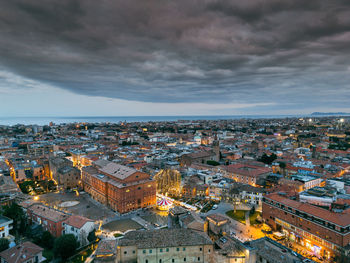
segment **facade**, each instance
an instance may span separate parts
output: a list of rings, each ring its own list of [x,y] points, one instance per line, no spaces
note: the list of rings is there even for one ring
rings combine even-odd
[[[28,242],[28,241],[21,244],[1,252],[0,255],[0,262],[3,263],[39,263],[44,261],[45,259],[42,255],[42,253],[44,249],[38,246],[31,242]]]
[[[81,185],[81,173],[79,169],[75,167],[73,167],[73,163],[67,159],[65,158],[53,158],[49,160],[51,177],[55,180],[60,187],[64,189],[70,189],[78,187],[82,186]]]
[[[271,172],[272,171],[271,169],[267,167],[263,167],[252,165],[238,163],[236,164],[229,165],[225,167],[225,176],[231,179],[233,179],[237,182],[248,184],[254,186],[256,186],[258,179],[262,178],[266,178]]]
[[[256,209],[261,210],[262,206],[263,193],[264,194],[265,193],[265,189],[252,186],[248,184],[244,184],[237,183],[234,187],[238,190],[239,194],[238,193],[239,198],[243,203],[248,204],[255,207]]]
[[[38,224],[42,226],[44,230],[49,231],[53,236],[58,237],[62,234],[64,229],[62,223],[71,216],[63,212],[47,206],[45,206],[41,204],[34,204],[27,208],[27,212],[28,218],[30,223]]]
[[[162,263],[191,262],[215,262],[214,257],[213,244],[209,237],[189,229],[161,229],[157,230],[135,231],[128,232],[122,239],[117,241],[117,252],[118,262]]]
[[[87,218],[80,216],[72,215],[62,223],[63,229],[63,234],[73,234],[77,239],[81,246],[83,246],[89,243],[87,239],[89,233],[95,229],[95,226],[94,221]]]
[[[206,164],[208,160],[209,161],[219,161],[219,158],[220,154],[218,154],[218,148],[216,145],[215,151],[211,150],[207,151],[203,151],[186,154],[182,155],[180,159],[180,162],[181,166],[190,166],[195,163],[199,163]]]
[[[217,235],[224,233],[225,233],[228,231],[229,225],[230,220],[227,218],[219,214],[210,214],[212,215],[208,215],[206,218],[208,222],[209,228],[210,231]]]
[[[44,170],[43,166],[38,164],[35,162],[31,162],[27,163],[17,163],[11,164],[12,169],[11,172],[12,177],[15,182],[20,182],[26,180],[40,180],[43,178],[44,174]]]
[[[4,216],[0,215],[0,238],[8,238],[9,236],[9,232],[12,228],[12,226],[13,220]]]
[[[101,240],[98,244],[98,246],[95,252],[94,261],[92,262],[101,263],[117,263],[117,243],[115,240],[111,240],[103,239],[105,240]]]
[[[293,181],[297,181],[302,183],[303,185],[303,189],[306,190],[316,187],[321,187],[323,182],[323,179],[319,177],[307,175],[292,175],[291,178]]]
[[[125,213],[137,209],[155,205],[156,203],[156,182],[151,178],[149,174],[139,171],[129,167],[120,165],[113,162],[102,160],[97,160],[92,166],[84,167],[82,169],[82,179],[84,190],[90,194],[94,199],[103,204],[120,213]]]
[[[273,193],[268,195],[263,198],[263,218],[265,222],[270,225],[273,229],[285,232],[290,241],[298,243],[319,256],[323,256],[329,258],[340,248],[349,247],[350,241],[350,209],[345,210],[338,212],[334,212],[310,204],[297,201],[296,198],[290,198],[284,193]]]

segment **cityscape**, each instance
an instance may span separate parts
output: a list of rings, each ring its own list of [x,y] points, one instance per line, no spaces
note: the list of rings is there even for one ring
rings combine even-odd
[[[0,178],[2,212],[1,229],[2,242],[12,247],[0,253],[0,257],[7,262],[23,253],[37,262],[49,262],[57,257],[66,262],[303,262],[347,262],[350,236],[350,121],[348,117],[319,116],[311,118],[289,118],[218,120],[193,120],[105,123],[73,123],[61,124],[0,126],[1,145]]]
[[[317,263],[350,263],[350,2],[342,0],[248,0],[178,0],[174,1],[158,0],[101,0],[12,0],[0,2],[0,263]]]

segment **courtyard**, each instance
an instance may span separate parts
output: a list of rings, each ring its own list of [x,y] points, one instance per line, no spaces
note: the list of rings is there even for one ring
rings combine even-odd
[[[64,211],[70,213],[83,216],[91,219],[96,221],[100,220],[104,220],[115,216],[115,213],[111,210],[91,199],[91,198],[87,193],[83,192],[79,193],[75,192],[67,192],[63,193],[49,193],[41,195],[38,200],[47,205]]]

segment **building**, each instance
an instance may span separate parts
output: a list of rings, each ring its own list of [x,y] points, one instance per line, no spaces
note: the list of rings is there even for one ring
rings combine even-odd
[[[124,262],[161,263],[165,263],[169,262],[173,263],[178,262],[215,262],[214,259],[213,243],[208,236],[189,229],[161,229],[157,230],[144,230],[128,232],[123,238],[117,241],[117,252],[118,262]]]
[[[1,194],[8,193],[6,194],[16,193],[20,192],[20,191],[17,185],[13,180],[11,176],[6,176],[0,173],[0,192]]]
[[[114,240],[108,240],[104,239],[99,242],[96,251],[95,250],[94,262],[99,263],[117,263],[117,242]]]
[[[248,252],[249,250],[247,263],[288,263],[315,262],[310,260],[306,261],[301,255],[294,252],[290,249],[271,239],[266,237],[255,240],[249,242],[244,244]]]
[[[212,215],[208,215],[206,218],[209,224],[209,230],[215,234],[217,235],[221,234],[226,233],[229,227],[230,220],[227,218],[219,214],[210,214]]]
[[[0,215],[0,238],[8,238],[9,236],[9,232],[12,228],[12,226],[13,220],[4,216]]]
[[[323,182],[323,179],[319,177],[315,176],[307,175],[294,175],[290,176],[291,180],[301,182],[303,185],[303,189],[306,190],[310,189],[314,187],[318,187],[322,186]]]
[[[31,242],[28,242],[28,241],[8,249],[0,253],[0,257],[1,263],[38,263],[42,262],[46,260],[42,255],[42,253],[44,249],[38,246]]]
[[[60,187],[64,189],[70,189],[74,188],[82,186],[81,185],[81,173],[79,169],[75,167],[73,167],[73,163],[67,159],[65,158],[53,158],[49,160],[51,178],[53,178],[59,186]]]
[[[40,204],[34,204],[27,208],[27,214],[29,222],[28,223],[41,225],[45,231],[49,231],[53,236],[58,237],[62,235],[64,229],[62,223],[68,219],[71,216],[63,212],[47,206]]]
[[[14,181],[18,182],[26,180],[40,180],[43,178],[44,174],[44,169],[42,165],[37,164],[36,160],[31,162],[17,162],[11,163],[10,167],[12,168],[11,171],[11,175]]]
[[[89,243],[87,239],[88,236],[90,232],[91,232],[95,229],[95,225],[93,220],[80,216],[72,215],[62,223],[63,229],[63,234],[73,234],[77,239],[81,246],[87,245]]]
[[[335,212],[307,203],[303,203],[296,200],[296,197],[289,197],[283,192],[271,193],[263,198],[263,220],[275,230],[283,231],[291,242],[295,242],[305,247],[316,255],[329,258],[340,248],[349,247],[350,241],[350,209],[342,210]]]
[[[97,160],[92,166],[84,167],[82,169],[82,179],[84,190],[90,194],[94,199],[103,204],[120,213],[125,213],[137,209],[155,205],[156,203],[156,183],[149,174],[142,172],[126,166],[120,165],[116,163],[103,160]]]
[[[271,172],[271,168],[252,165],[240,163],[235,163],[237,164],[233,164],[226,166],[225,167],[225,172],[224,176],[233,179],[237,182],[248,184],[254,186],[256,186],[258,179],[262,179],[267,177]]]
[[[265,193],[265,189],[252,186],[253,185],[238,183],[234,183],[233,185],[232,183],[232,188],[237,189],[238,195],[239,200],[243,203],[248,204],[255,207],[256,209],[261,210],[262,206],[262,202],[263,194]]]
[[[215,148],[215,152],[214,150],[202,151],[185,154],[181,156],[180,161],[181,166],[190,166],[195,163],[199,163],[206,164],[208,160],[209,161],[214,161],[218,162],[220,154],[218,154],[218,147],[216,144]]]

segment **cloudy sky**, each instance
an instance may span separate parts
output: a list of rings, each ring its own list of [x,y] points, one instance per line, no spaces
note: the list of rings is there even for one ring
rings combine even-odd
[[[116,116],[141,115],[297,114],[318,111],[350,111],[350,0],[248,0],[127,0],[0,0],[0,116],[63,116],[112,115]]]

